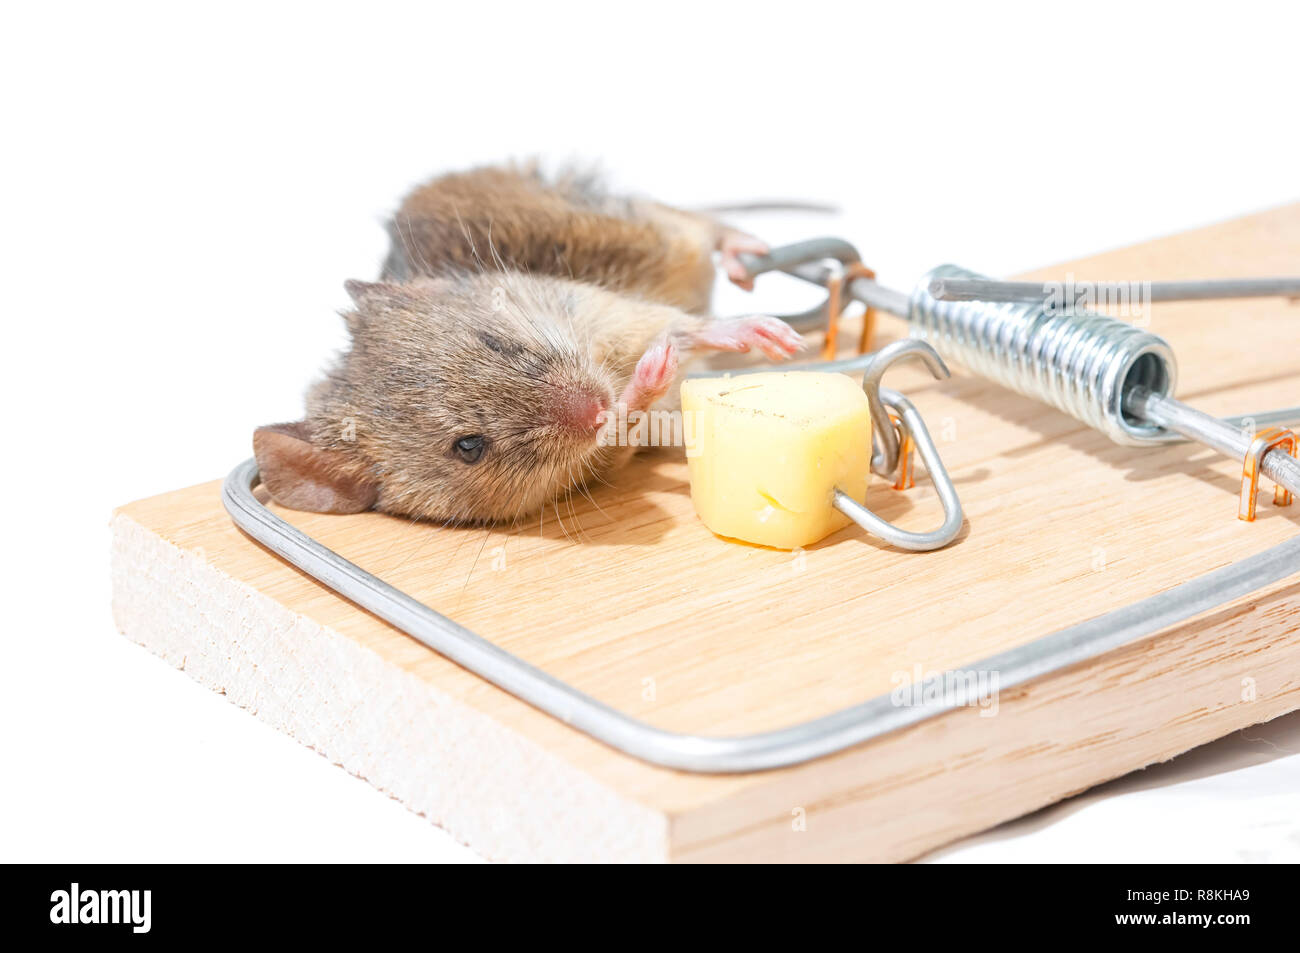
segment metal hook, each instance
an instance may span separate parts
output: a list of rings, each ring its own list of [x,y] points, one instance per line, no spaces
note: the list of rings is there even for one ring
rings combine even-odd
[[[901,394],[889,388],[879,388],[878,400],[896,412],[924,462],[937,491],[945,513],[945,520],[938,529],[921,533],[901,529],[878,516],[838,488],[834,491],[833,505],[865,530],[897,547],[915,551],[930,551],[947,545],[959,534],[964,522],[964,514],[955,488],[920,414],[911,402]]]
[[[950,371],[936,351],[928,344],[920,340],[909,338],[892,343],[876,352],[864,370],[863,385],[870,406],[876,450],[872,459],[873,473],[892,478],[899,465],[900,440],[880,395],[881,381],[885,372],[897,361],[913,357],[921,359],[936,379],[944,379],[950,376]]]

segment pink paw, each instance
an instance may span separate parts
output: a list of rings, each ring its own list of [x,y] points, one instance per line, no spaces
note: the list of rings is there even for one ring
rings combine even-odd
[[[666,395],[678,371],[678,352],[670,340],[661,338],[650,346],[638,361],[631,380],[625,389],[621,401],[631,410],[645,410]]]
[[[778,317],[758,315],[712,322],[697,336],[697,344],[725,351],[745,352],[756,346],[771,360],[782,360],[799,351],[804,345],[801,335]]]
[[[719,245],[721,256],[721,266],[733,283],[745,290],[753,290],[754,281],[738,257],[742,254],[765,255],[770,251],[769,246],[760,239],[739,231],[729,230],[724,233]]]

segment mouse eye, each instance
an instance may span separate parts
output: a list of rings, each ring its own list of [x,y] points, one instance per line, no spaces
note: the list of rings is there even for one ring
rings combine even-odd
[[[482,455],[486,447],[486,441],[484,435],[470,435],[457,438],[453,444],[453,453],[464,462],[470,464],[477,462]]]

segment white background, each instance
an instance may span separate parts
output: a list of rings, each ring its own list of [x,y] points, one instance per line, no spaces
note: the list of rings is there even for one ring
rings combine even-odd
[[[10,5],[0,26],[3,127],[4,396],[5,620],[0,677],[0,858],[51,861],[473,859],[439,830],[116,635],[109,615],[107,523],[113,505],[220,476],[247,454],[253,426],[298,415],[303,388],[342,339],[343,278],[375,276],[385,245],[380,223],[410,185],[440,170],[527,154],[598,159],[623,186],[683,205],[790,196],[839,202],[842,218],[770,217],[753,224],[775,241],[838,232],[854,240],[881,274],[903,285],[943,259],[1003,275],[1297,199],[1295,5],[1086,3],[1049,13],[1046,4],[560,4],[374,4]],[[1300,859],[1300,715],[1247,731],[943,853],[945,859],[1126,860]]]

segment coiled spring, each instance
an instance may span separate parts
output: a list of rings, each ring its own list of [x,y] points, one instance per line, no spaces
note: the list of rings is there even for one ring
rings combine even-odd
[[[936,350],[977,374],[1053,406],[1126,445],[1142,445],[1166,440],[1168,436],[1160,427],[1131,418],[1122,407],[1125,392],[1138,385],[1164,397],[1172,394],[1176,384],[1176,361],[1170,346],[1160,337],[1119,319],[1080,310],[1048,310],[1045,294],[1043,303],[1007,303],[936,300],[927,290],[933,278],[977,278],[984,277],[954,265],[942,265],[925,275],[911,294],[909,318],[914,336],[927,340]]]

